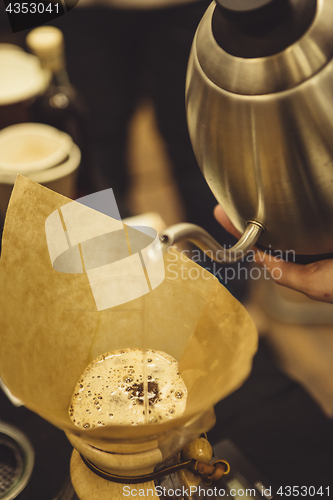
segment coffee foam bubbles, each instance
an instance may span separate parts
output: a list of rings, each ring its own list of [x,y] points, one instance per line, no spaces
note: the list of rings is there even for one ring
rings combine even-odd
[[[74,424],[85,429],[111,424],[133,425],[145,423],[144,384],[144,352],[140,349],[122,349],[124,350],[110,352],[96,358],[86,369],[76,385],[69,410],[70,417]],[[154,423],[161,422],[168,419],[178,417],[184,413],[186,405],[187,389],[178,371],[178,361],[162,351],[147,350],[145,358],[148,387],[148,423]]]

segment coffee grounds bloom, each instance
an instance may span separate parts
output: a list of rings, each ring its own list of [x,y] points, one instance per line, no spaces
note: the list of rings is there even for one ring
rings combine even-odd
[[[172,357],[161,351],[147,350],[145,354],[142,349],[122,349],[124,350],[110,352],[96,358],[86,369],[76,384],[69,409],[69,414],[72,421],[76,426],[86,429],[113,424],[134,425],[147,423],[158,423],[173,418],[181,416],[185,411],[187,395],[187,389],[178,371],[178,362]]]

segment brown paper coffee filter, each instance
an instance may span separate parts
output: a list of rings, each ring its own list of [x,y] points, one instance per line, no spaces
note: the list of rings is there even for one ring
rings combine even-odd
[[[181,427],[209,409],[218,401],[237,388],[249,374],[257,343],[256,329],[249,315],[237,300],[209,273],[172,249],[165,257],[165,280],[146,295],[120,305],[98,311],[86,272],[67,273],[56,271],[52,266],[45,233],[45,220],[56,210],[72,201],[19,175],[9,205],[4,229],[0,267],[0,337],[1,341],[0,360],[0,373],[3,380],[13,394],[24,402],[26,406],[61,428],[78,434],[112,440],[136,440],[160,436]],[[187,409],[182,417],[157,424],[134,426],[118,426],[112,425],[86,430],[75,427],[69,419],[68,409],[75,384],[89,363],[103,353],[125,348],[144,348],[143,329],[147,332],[146,348],[164,351],[178,360],[180,372],[188,388]]]

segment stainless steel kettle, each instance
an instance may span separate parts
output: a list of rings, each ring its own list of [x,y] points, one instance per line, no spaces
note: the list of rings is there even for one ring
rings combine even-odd
[[[186,101],[190,136],[199,165],[210,188],[236,228],[244,234],[237,246],[226,254],[226,261],[238,260],[237,250],[246,251],[257,242],[265,247],[283,251],[291,250],[304,255],[325,254],[333,251],[333,0],[216,0],[208,8],[197,30],[190,55],[187,78]],[[216,251],[220,247],[198,228],[183,225],[166,230],[163,241],[171,243],[185,237],[192,239],[204,249],[210,247]]]

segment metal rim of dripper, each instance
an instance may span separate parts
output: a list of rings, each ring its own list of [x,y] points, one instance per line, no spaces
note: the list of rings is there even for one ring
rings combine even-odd
[[[15,455],[15,451],[19,456],[19,460],[22,460],[22,469],[14,478],[12,483],[7,491],[0,495],[0,500],[13,500],[24,490],[31,476],[34,465],[34,450],[30,442],[24,434],[16,428],[9,424],[0,422],[0,445],[8,448],[11,453]],[[10,441],[13,441],[13,446],[10,446]]]

